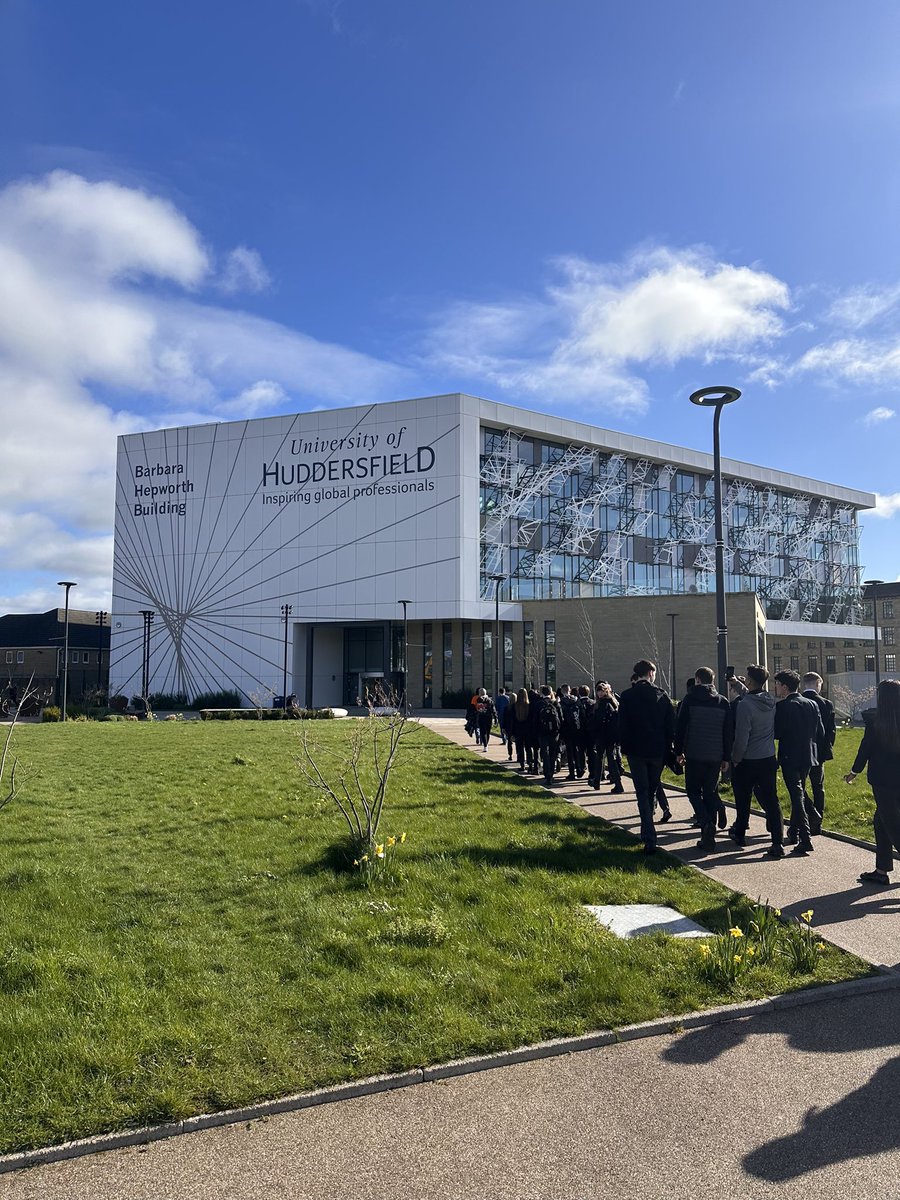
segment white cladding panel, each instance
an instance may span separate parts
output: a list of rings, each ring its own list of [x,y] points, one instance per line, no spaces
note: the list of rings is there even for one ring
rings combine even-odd
[[[469,397],[451,396],[160,431],[120,438],[118,451],[111,665],[111,687],[129,694],[140,691],[143,654],[143,608],[155,612],[151,633],[151,690],[197,692],[231,685],[249,697],[266,689],[281,693],[284,632],[281,605],[292,604],[291,621],[332,622],[400,620],[399,599],[411,600],[410,615],[441,619],[482,615],[478,595],[478,407]]]

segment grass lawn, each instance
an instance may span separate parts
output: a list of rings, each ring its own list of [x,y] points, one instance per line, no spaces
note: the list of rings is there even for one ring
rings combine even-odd
[[[10,1151],[124,1126],[164,1120],[353,1078],[805,986],[812,977],[790,974],[786,964],[752,966],[729,993],[713,987],[695,946],[659,936],[621,943],[581,913],[583,903],[666,902],[717,930],[746,914],[746,902],[665,854],[646,861],[633,838],[419,728],[403,749],[382,832],[409,835],[396,857],[395,875],[371,888],[337,866],[342,827],[338,813],[306,786],[296,766],[299,731],[296,723],[71,723],[18,728],[14,746],[33,769],[24,794],[0,814],[0,882],[3,898],[3,943],[0,952],[0,1151]],[[819,958],[816,981],[866,974],[866,965],[830,947]],[[308,735],[341,754],[349,722],[311,724]]]
[[[874,811],[874,800],[864,772],[852,785],[845,784],[843,777],[851,768],[862,737],[862,729],[842,728],[838,730],[834,751],[835,757],[825,765],[825,790],[826,800],[824,828],[873,842],[872,818]],[[786,820],[790,813],[790,803],[779,772],[777,788]],[[683,787],[684,777],[665,772],[665,781]],[[720,789],[725,799],[731,799],[731,788],[726,784]]]

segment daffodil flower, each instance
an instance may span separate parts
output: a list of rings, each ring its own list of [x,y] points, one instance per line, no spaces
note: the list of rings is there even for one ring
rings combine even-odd
[[[776,917],[780,917],[782,915],[781,910],[780,908],[776,908],[772,910],[774,911],[773,912]]]
[[[746,952],[748,956],[755,956],[756,952],[755,948],[749,945]]]
[[[387,845],[390,847],[396,845],[396,838],[393,836],[389,836],[387,839]]]
[[[711,950],[709,946],[705,944],[700,944],[699,949],[700,953],[705,957],[709,956],[711,954]]]
[[[356,867],[360,865],[359,860],[354,858],[353,863],[354,867]]]
[[[367,862],[369,857],[367,853],[361,856],[360,862]]]
[[[734,957],[734,962],[738,963],[742,961],[742,956],[739,954],[735,954]]]
[[[742,938],[744,935],[742,930],[738,927],[732,927],[729,931],[731,938]]]
[[[405,843],[407,836],[406,832],[402,832],[400,836],[400,844]]]
[[[800,914],[801,918],[808,923],[811,921],[813,914],[814,910],[811,908],[806,911]]]

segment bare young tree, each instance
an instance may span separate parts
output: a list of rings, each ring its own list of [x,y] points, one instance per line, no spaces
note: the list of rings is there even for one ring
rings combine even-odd
[[[21,715],[30,709],[39,692],[34,686],[34,677],[32,676],[22,695],[17,701],[14,708],[7,707],[9,722],[0,752],[0,811],[20,794],[28,772],[13,749],[13,736]]]
[[[588,680],[592,687],[597,678],[597,647],[593,622],[584,600],[580,597],[577,633],[578,641],[573,648],[575,653],[567,649],[561,655]]]
[[[301,726],[302,755],[297,764],[310,786],[330,799],[340,812],[347,826],[353,859],[361,860],[365,854],[374,860],[378,836],[391,776],[403,740],[418,729],[418,723],[398,708],[383,714],[355,719],[350,737],[349,756],[345,745],[330,749],[312,739],[306,721]]]

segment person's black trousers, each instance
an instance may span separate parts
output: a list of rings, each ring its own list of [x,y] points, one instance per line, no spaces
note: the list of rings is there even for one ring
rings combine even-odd
[[[560,747],[560,738],[541,734],[539,745],[540,759],[544,777],[547,782],[551,782],[556,770]]]
[[[825,806],[824,775],[824,763],[810,767],[808,778],[812,794],[812,811],[808,801],[806,807],[812,834],[820,832]]]
[[[646,847],[656,847],[657,838],[653,815],[654,798],[659,785],[664,763],[662,758],[650,758],[628,754],[628,761],[635,790],[640,818],[640,836]]]
[[[808,772],[782,764],[781,769],[783,779],[790,798],[791,806],[789,825],[789,834],[797,837],[799,845],[808,849],[812,847],[809,815],[807,805],[812,808],[811,802],[805,797],[805,785]]]
[[[685,762],[685,788],[689,799],[699,819],[701,832],[701,841],[714,843],[719,804],[719,798],[717,788],[721,766],[721,761],[711,762],[687,758]]]
[[[582,742],[578,730],[565,733],[564,740],[569,777],[583,777],[585,768],[585,757]]]
[[[754,794],[766,817],[766,826],[774,845],[783,845],[783,818],[777,792],[777,760],[774,755],[763,759],[745,759],[733,766],[732,782],[736,813],[733,831],[740,836],[745,835],[748,828],[751,800]]]
[[[872,787],[876,806],[874,817],[874,828],[876,844],[876,869],[890,873],[893,869],[894,848],[900,854],[900,781],[895,787]]]

